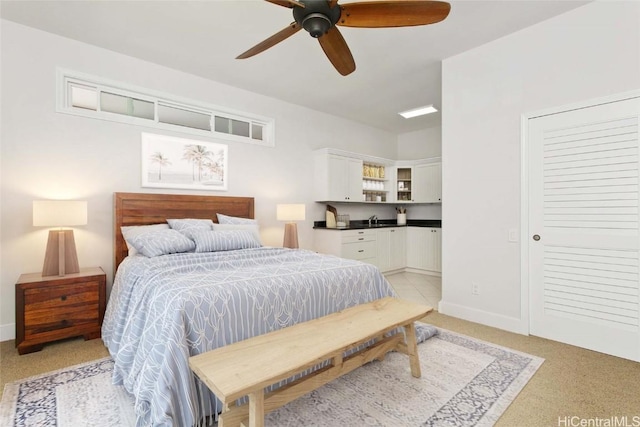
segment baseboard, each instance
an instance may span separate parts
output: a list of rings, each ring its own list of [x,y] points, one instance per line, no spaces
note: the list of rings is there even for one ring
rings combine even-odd
[[[405,269],[403,268],[398,269],[390,270],[382,272],[384,276],[397,274],[405,272]]]
[[[440,277],[441,277],[441,273],[433,271],[405,267],[397,269],[385,271],[381,272],[385,275],[393,275],[395,274],[407,272],[414,273],[431,276]]]
[[[15,324],[13,323],[11,324],[0,325],[0,342],[5,341],[11,340],[15,339]]]
[[[441,272],[426,270],[419,269],[407,267],[403,270],[406,272],[414,273],[432,276],[438,277],[442,276]]]
[[[448,303],[441,299],[438,305],[438,311],[443,314],[463,319],[469,321],[524,335],[528,335],[527,325],[521,319],[484,311],[461,305]]]

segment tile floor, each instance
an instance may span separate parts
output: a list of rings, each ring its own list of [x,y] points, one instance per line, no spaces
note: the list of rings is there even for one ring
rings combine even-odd
[[[389,274],[385,276],[396,292],[399,297],[428,305],[437,310],[438,304],[441,299],[442,294],[441,289],[441,277],[420,274],[407,272],[400,272],[402,273]]]

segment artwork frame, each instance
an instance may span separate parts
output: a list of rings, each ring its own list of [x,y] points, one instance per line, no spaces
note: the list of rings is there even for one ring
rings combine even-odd
[[[220,143],[147,133],[142,132],[141,137],[141,165],[142,187],[216,191],[228,191],[228,145]]]

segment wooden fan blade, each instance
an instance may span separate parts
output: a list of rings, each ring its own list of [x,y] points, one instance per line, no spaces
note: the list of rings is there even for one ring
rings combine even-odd
[[[339,30],[335,27],[332,27],[327,33],[318,38],[320,44],[326,55],[336,69],[341,75],[345,76],[353,72],[356,67],[354,59],[347,44]]]
[[[298,7],[305,8],[304,4],[298,1],[294,0],[265,0],[268,2],[285,7],[290,8],[292,8],[296,6]]]
[[[292,22],[289,26],[268,38],[253,47],[240,55],[235,59],[245,59],[253,56],[260,53],[282,41],[289,37],[298,32],[301,28],[296,22]]]
[[[385,27],[397,27],[426,25],[442,21],[448,16],[451,7],[449,3],[441,1],[412,0],[414,1],[382,1],[354,3],[342,5],[342,13],[337,25],[352,27],[378,28]]]

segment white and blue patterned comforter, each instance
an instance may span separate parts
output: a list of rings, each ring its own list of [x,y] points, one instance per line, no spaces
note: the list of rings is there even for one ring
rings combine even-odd
[[[382,274],[372,265],[307,251],[272,248],[259,248],[224,252],[175,254],[151,258],[136,256],[125,259],[118,269],[102,327],[102,337],[115,362],[113,380],[134,396],[139,426],[192,426],[205,415],[215,413],[219,404],[213,395],[191,372],[188,366],[188,357],[228,344],[318,317],[359,304],[395,294]]]

